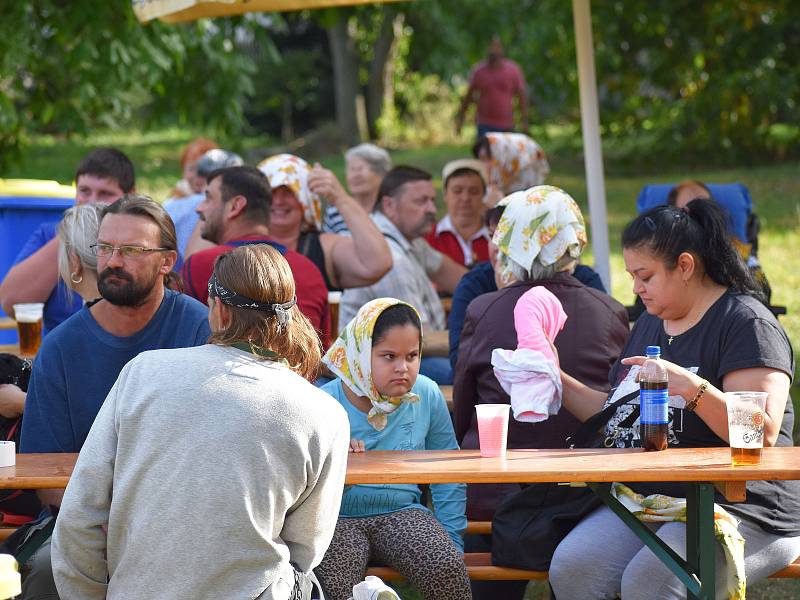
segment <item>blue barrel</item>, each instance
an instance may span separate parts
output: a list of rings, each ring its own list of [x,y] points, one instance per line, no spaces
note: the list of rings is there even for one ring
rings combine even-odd
[[[7,274],[19,252],[34,230],[43,223],[60,221],[64,211],[74,204],[75,190],[73,186],[62,185],[54,181],[15,179],[0,179],[0,281]],[[13,344],[17,342],[16,330],[0,330],[0,344]],[[0,308],[0,317],[5,318],[5,314]]]

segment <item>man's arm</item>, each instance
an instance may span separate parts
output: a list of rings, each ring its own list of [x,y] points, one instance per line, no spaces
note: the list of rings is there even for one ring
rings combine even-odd
[[[51,558],[54,578],[60,595],[65,598],[105,599],[108,585],[107,546],[106,528],[109,522],[117,445],[116,418],[118,393],[124,393],[125,368],[101,407],[81,452],[70,480],[69,490],[65,494],[53,536]]]
[[[350,435],[349,424],[346,417],[343,413],[329,426],[336,431],[332,438],[326,454],[321,460],[317,479],[309,482],[309,488],[290,513],[285,516],[280,536],[289,549],[291,561],[304,573],[308,573],[321,562],[333,536],[340,506],[345,477]]]
[[[58,238],[52,238],[12,267],[0,285],[0,303],[7,314],[13,315],[13,305],[17,303],[32,302],[45,302],[58,283]],[[43,241],[40,236],[37,241],[32,236],[19,256],[24,256],[30,245]]]
[[[471,80],[467,91],[462,101],[456,117],[456,134],[460,134],[463,125],[466,112],[471,104],[477,101],[479,94],[477,89],[474,85],[472,80]]]
[[[432,281],[436,284],[439,291],[444,291],[448,293],[453,294],[457,285],[463,276],[468,271],[465,267],[455,261],[447,255],[443,255],[443,259],[441,265],[438,270],[434,272],[431,276]]]

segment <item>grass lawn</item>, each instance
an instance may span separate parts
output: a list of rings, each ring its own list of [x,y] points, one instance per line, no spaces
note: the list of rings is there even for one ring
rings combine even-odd
[[[705,168],[699,164],[667,165],[657,171],[632,174],[626,164],[610,162],[606,167],[606,185],[609,229],[611,245],[612,295],[625,305],[633,301],[630,279],[624,270],[619,242],[622,228],[635,214],[635,199],[640,189],[647,183],[674,182],[687,177],[715,183],[741,182],[749,188],[762,225],[760,237],[760,259],[773,289],[773,304],[787,306],[788,314],[780,319],[796,350],[800,345],[800,198],[800,163],[724,168]],[[160,200],[164,200],[180,174],[178,159],[182,147],[195,133],[176,129],[166,129],[144,134],[133,132],[97,135],[90,144],[83,141],[63,141],[48,137],[38,138],[28,153],[26,163],[3,174],[6,178],[19,177],[56,180],[68,184],[81,157],[96,145],[113,145],[128,153],[136,165],[138,190]],[[586,189],[582,164],[573,157],[551,156],[551,176],[548,182],[567,190],[581,205],[588,220]],[[427,149],[392,152],[395,164],[410,164],[428,169],[439,179],[442,167],[447,161],[468,155],[468,146],[439,146]],[[800,597],[800,582],[789,580],[773,580],[754,585],[747,591],[751,600],[773,599],[784,600]],[[532,583],[526,596],[527,600],[547,599],[546,586]],[[341,155],[323,158],[322,163],[342,175],[344,164]],[[795,385],[792,393],[797,410],[800,399],[800,386]],[[419,598],[416,593],[403,587],[404,599]],[[255,141],[247,141],[240,145],[245,149],[256,147]],[[583,261],[592,265],[591,248]]]

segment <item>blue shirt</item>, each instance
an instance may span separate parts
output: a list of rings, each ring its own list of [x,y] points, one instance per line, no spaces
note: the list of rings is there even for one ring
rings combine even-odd
[[[320,388],[340,402],[346,410],[350,423],[350,437],[363,440],[367,452],[377,450],[424,450],[459,449],[445,401],[438,386],[427,377],[420,375],[411,390],[421,398],[418,402],[404,403],[387,417],[387,426],[380,432],[367,422],[367,414],[352,405],[344,394],[341,378],[334,380]],[[373,516],[410,508],[427,509],[420,503],[421,492],[418,486],[413,484],[391,484],[387,485],[345,485],[339,516],[346,517]],[[466,527],[466,484],[431,484],[430,489],[434,507],[434,514],[450,535],[457,547],[463,551],[462,533]]]
[[[179,272],[184,259],[186,247],[190,239],[195,227],[199,220],[199,216],[196,211],[197,206],[204,200],[204,193],[198,193],[184,198],[169,200],[163,204],[166,211],[172,219],[175,226],[177,239],[178,257],[173,271]]]
[[[191,347],[205,344],[210,336],[206,307],[192,298],[166,289],[165,296],[158,310],[148,324],[140,331],[130,337],[120,337],[109,334],[97,323],[87,307],[71,317],[45,338],[35,360],[26,400],[21,436],[20,453],[52,452],[79,452],[99,410],[125,364],[143,351],[156,349]]]
[[[70,290],[59,277],[57,284],[45,302],[43,317],[43,325],[44,333],[49,332],[66,319],[80,310],[83,304],[81,297],[76,293]],[[18,264],[32,255],[57,236],[58,222],[48,222],[40,225],[30,236],[14,261],[14,265]]]
[[[497,291],[492,265],[488,262],[483,262],[476,265],[461,278],[453,294],[448,320],[449,358],[451,366],[455,369],[458,353],[458,348],[468,306],[472,300],[482,294]]]

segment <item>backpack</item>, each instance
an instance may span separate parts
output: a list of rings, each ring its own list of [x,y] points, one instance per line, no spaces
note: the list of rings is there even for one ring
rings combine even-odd
[[[36,518],[43,508],[34,490],[0,490],[0,525],[19,526]],[[27,392],[32,366],[30,361],[22,359],[12,354],[0,353],[0,384],[12,384]],[[9,418],[0,416],[0,439],[14,441],[17,449],[19,448],[20,436],[23,417]]]

